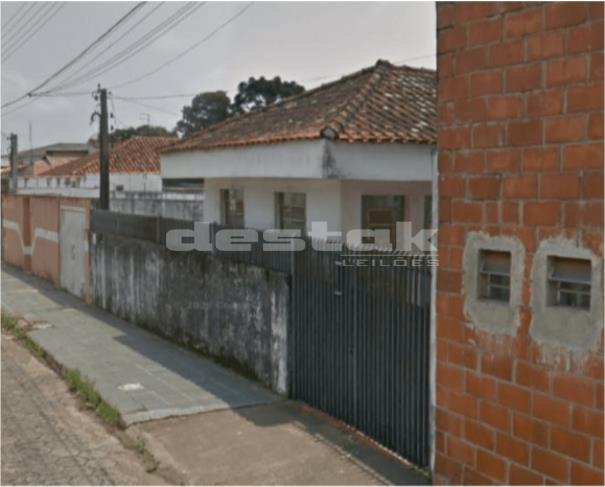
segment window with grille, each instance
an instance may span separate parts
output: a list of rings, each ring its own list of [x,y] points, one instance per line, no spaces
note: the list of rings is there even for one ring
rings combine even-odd
[[[586,309],[590,309],[591,279],[591,261],[584,259],[566,258],[552,256],[548,258],[548,304],[552,306],[561,306]]]
[[[280,192],[276,194],[276,223],[279,229],[297,229],[301,231],[301,236],[306,233],[306,193]]]
[[[479,298],[482,299],[499,301],[508,303],[510,299],[510,281],[511,259],[511,253],[504,251],[480,250],[479,261]]]
[[[404,196],[400,195],[362,195],[362,228],[369,230],[389,230],[391,244],[395,244],[396,232],[396,222],[404,222]],[[374,237],[363,237],[362,243],[374,243]]]
[[[244,212],[243,189],[221,189],[222,213],[222,223],[233,228],[244,228]]]

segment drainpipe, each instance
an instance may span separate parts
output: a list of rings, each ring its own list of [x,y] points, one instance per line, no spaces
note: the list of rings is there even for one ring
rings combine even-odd
[[[430,455],[430,471],[434,472],[436,450],[435,446],[436,426],[436,355],[437,351],[436,340],[437,320],[436,311],[437,289],[436,283],[438,266],[431,266],[431,291],[430,314],[429,375],[430,385],[429,384],[430,404],[429,423]],[[431,150],[432,174],[432,228],[438,228],[439,218],[439,192],[438,149],[436,145]],[[437,248],[439,235],[437,231],[433,238],[433,245]]]

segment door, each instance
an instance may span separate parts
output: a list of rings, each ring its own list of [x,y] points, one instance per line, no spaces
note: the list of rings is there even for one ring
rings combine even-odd
[[[86,214],[84,209],[76,208],[61,208],[60,244],[61,272],[61,286],[70,293],[82,298],[84,297],[85,283],[85,263],[87,242],[86,227]]]

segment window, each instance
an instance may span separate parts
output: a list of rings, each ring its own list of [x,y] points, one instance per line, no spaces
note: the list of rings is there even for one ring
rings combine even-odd
[[[563,306],[577,308],[590,309],[591,280],[591,264],[589,260],[583,259],[556,257],[548,257],[548,304],[552,306]]]
[[[479,267],[479,283],[478,290],[480,299],[495,300],[509,303],[510,298],[510,282],[511,260],[511,253],[504,251],[480,250]]]
[[[305,234],[306,230],[306,193],[281,192],[276,194],[276,223],[279,229],[297,229],[301,230],[301,235]]]
[[[243,190],[239,189],[225,189],[221,191],[222,210],[223,224],[235,228],[244,228],[244,213]]]
[[[424,195],[424,229],[432,229],[432,195]]]
[[[200,178],[171,178],[169,179],[163,179],[162,181],[163,191],[172,192],[202,192],[204,187],[204,179]]]
[[[370,230],[389,230],[391,244],[395,244],[396,232],[396,222],[404,222],[404,196],[400,195],[362,195],[362,228]],[[371,237],[363,237],[363,243],[373,243],[374,239]]]

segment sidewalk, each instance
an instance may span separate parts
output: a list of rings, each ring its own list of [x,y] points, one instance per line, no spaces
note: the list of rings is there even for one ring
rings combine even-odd
[[[95,307],[87,305],[80,300],[56,288],[51,284],[3,265],[2,282],[2,307],[36,325],[30,336],[65,367],[77,369],[94,381],[98,392],[118,410],[127,425],[140,421],[272,402],[281,399],[262,387],[235,374],[196,354],[116,317]]]
[[[327,416],[276,395],[261,386],[215,364],[196,354],[83,302],[40,279],[2,265],[2,308],[35,324],[29,335],[62,365],[78,369],[94,382],[99,393],[119,410],[132,435],[144,437],[148,448],[159,461],[180,473],[191,484],[399,484],[427,484],[429,479]]]

